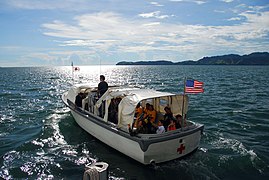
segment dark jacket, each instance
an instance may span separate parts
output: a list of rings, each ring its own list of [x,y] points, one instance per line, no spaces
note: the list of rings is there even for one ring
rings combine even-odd
[[[98,84],[98,89],[100,96],[100,97],[107,91],[108,87],[108,86],[107,82],[103,81]]]

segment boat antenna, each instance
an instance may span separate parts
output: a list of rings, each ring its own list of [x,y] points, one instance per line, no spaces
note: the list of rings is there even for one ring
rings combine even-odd
[[[99,75],[101,75],[101,59],[99,55],[100,66],[99,64]]]

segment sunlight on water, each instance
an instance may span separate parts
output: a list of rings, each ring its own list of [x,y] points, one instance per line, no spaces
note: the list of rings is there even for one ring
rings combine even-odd
[[[0,178],[9,179],[81,179],[84,171],[85,165],[97,161],[104,161],[109,163],[109,179],[219,179],[269,179],[269,145],[268,104],[269,91],[267,83],[259,82],[268,82],[269,74],[269,67],[253,66],[119,66],[81,66],[79,71],[72,72],[72,66],[63,67],[21,68],[1,68],[0,73],[1,77],[9,76],[12,80],[0,79],[0,108],[0,146],[1,162]],[[109,85],[130,85],[148,88],[174,93],[183,93],[183,78],[188,77],[195,78],[205,83],[205,93],[197,95],[190,95],[188,118],[205,125],[204,133],[198,151],[189,157],[180,160],[176,160],[156,166],[155,168],[142,166],[131,159],[112,149],[95,139],[77,125],[70,114],[70,110],[62,104],[61,97],[62,93],[68,90],[72,84],[85,83],[98,84],[100,74],[104,74]]]

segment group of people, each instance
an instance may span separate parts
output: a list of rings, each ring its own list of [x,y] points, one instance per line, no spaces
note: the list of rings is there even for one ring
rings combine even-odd
[[[104,75],[100,75],[100,81],[98,85],[97,92],[98,100],[108,89],[108,84],[105,80],[105,76]],[[82,100],[87,97],[85,95],[85,94],[81,92],[76,96],[75,103],[76,107],[82,108]]]
[[[135,113],[135,120],[133,125],[133,129],[129,128],[131,135],[138,133],[149,134],[156,134],[154,133],[160,134],[169,131],[175,130],[181,128],[182,120],[182,116],[179,114],[174,117],[170,107],[167,106],[164,108],[165,112],[163,119],[159,120],[157,118],[157,112],[151,104],[147,103],[145,108],[142,107],[139,102],[136,108]]]
[[[135,116],[135,120],[133,126],[136,130],[137,133],[143,133],[145,134],[150,133],[148,134],[154,133],[156,132],[157,124],[156,120],[157,114],[156,110],[154,108],[152,104],[147,103],[145,108],[144,108],[138,103],[137,107],[136,105]]]
[[[179,114],[174,117],[170,107],[166,106],[164,109],[166,113],[165,113],[163,122],[163,126],[164,126],[166,131],[169,131],[181,128],[182,120],[182,116]]]
[[[153,134],[157,133],[158,134],[174,130],[181,128],[182,124],[182,116],[179,114],[174,117],[170,107],[166,106],[164,109],[165,113],[162,119],[160,120],[157,119],[157,112],[152,104],[146,103],[146,107],[144,108],[142,107],[140,103],[137,104],[135,111],[135,120],[132,127],[129,124],[129,130],[131,135],[138,134],[136,133],[149,134]],[[110,121],[116,124],[118,123],[118,105],[121,99],[115,98],[117,99],[112,99],[111,103],[109,107],[109,117]],[[106,81],[105,80],[105,76],[101,75],[100,76],[100,82],[98,85],[97,93],[99,99],[108,89],[108,85]],[[82,106],[82,101],[85,97],[84,93],[79,93],[76,97],[75,104],[76,106],[81,108]],[[99,114],[102,115],[104,110],[104,108],[102,105],[99,109]],[[186,121],[183,122],[186,123]]]

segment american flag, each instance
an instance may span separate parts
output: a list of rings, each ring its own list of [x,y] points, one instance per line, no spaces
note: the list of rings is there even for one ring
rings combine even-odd
[[[186,80],[185,89],[185,93],[202,93],[204,92],[203,85],[205,83],[195,80]]]

